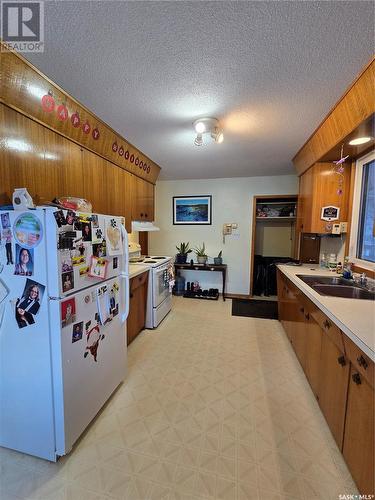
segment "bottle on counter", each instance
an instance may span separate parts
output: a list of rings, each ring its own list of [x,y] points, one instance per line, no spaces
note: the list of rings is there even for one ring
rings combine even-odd
[[[343,268],[341,261],[340,263],[339,261],[336,267],[336,273],[338,274],[342,274]]]
[[[349,260],[349,258],[347,255],[344,259],[343,273],[343,277],[346,279],[352,279],[352,272],[351,268],[352,264]]]
[[[335,254],[333,253],[329,255],[328,264],[329,269],[333,271],[336,269],[337,265],[337,254]]]

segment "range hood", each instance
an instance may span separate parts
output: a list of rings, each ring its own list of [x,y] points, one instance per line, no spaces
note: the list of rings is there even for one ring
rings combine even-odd
[[[152,222],[138,221],[132,221],[132,232],[135,231],[149,231],[147,232],[155,231],[159,231],[160,229],[159,227],[155,226]]]

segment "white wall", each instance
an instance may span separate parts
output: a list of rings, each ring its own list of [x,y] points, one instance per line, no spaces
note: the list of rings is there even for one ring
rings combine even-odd
[[[227,287],[227,293],[249,294],[251,234],[253,197],[257,195],[288,194],[296,194],[298,190],[298,176],[289,176],[279,176],[193,180],[165,181],[157,182],[155,192],[155,224],[160,227],[160,232],[149,233],[149,250],[152,255],[176,255],[175,246],[184,241],[189,241],[192,246],[199,245],[205,242],[208,255],[214,257],[222,248],[224,263],[228,264]],[[172,214],[172,197],[182,195],[212,195],[212,226],[174,226]],[[188,281],[198,279],[204,288],[217,287],[220,282],[219,273],[190,272],[186,276]],[[231,222],[238,222],[240,235],[238,239],[228,235],[224,246],[222,238],[222,224]],[[189,254],[189,259],[194,255]]]

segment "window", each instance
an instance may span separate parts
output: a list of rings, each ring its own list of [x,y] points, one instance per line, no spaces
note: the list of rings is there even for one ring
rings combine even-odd
[[[373,263],[375,263],[375,151],[357,161],[353,205],[352,224],[350,244],[350,257],[352,261],[361,267],[366,268],[374,268]]]
[[[357,257],[366,261],[375,262],[375,178],[375,159],[363,165],[362,172],[362,184],[361,203],[359,217],[359,230],[357,244]]]

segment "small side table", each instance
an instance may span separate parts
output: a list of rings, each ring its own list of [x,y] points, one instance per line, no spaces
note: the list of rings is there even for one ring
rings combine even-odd
[[[187,263],[186,264],[182,264],[174,263],[175,270],[181,270],[202,271],[217,272],[221,272],[222,276],[222,293],[223,301],[225,301],[225,291],[226,279],[227,265],[225,264],[218,265],[212,264],[195,264],[191,265]]]

